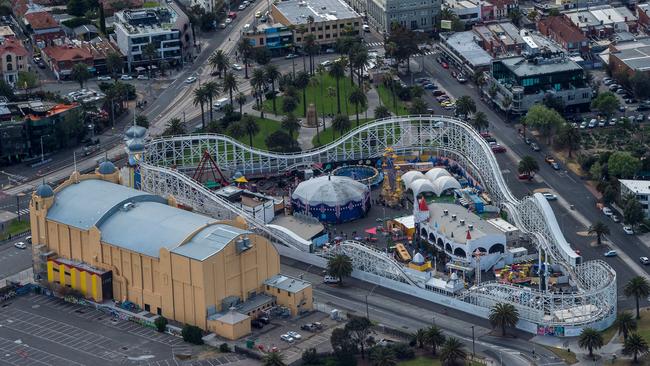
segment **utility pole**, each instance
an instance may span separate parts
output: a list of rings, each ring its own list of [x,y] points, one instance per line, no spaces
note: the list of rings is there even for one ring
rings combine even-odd
[[[471,328],[472,330],[472,352],[473,360],[475,357],[475,337],[474,328],[475,328],[472,324]]]
[[[20,199],[26,194],[21,192],[16,195],[16,204],[17,208],[16,209],[18,218],[17,218],[19,222],[21,221],[20,206]]]

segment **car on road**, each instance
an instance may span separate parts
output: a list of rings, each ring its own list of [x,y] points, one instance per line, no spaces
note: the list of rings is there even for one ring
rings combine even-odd
[[[23,242],[18,242],[14,244],[14,248],[15,247],[18,249],[26,249],[27,247],[25,243]]]
[[[428,90],[432,90],[437,88],[437,86],[436,85],[432,83],[427,83],[429,84],[424,84],[423,88]]]
[[[620,222],[620,218],[616,215],[612,215],[611,217],[612,221],[616,222],[614,223],[618,223]]]
[[[99,81],[110,81],[111,79],[111,77],[109,76],[103,75],[105,76],[98,76],[97,79]]]
[[[370,25],[364,24],[363,24],[362,28],[364,32],[368,32],[367,33],[371,32],[371,30],[369,26]]]
[[[646,265],[650,264],[650,259],[648,257],[642,256],[644,257],[640,257],[639,260],[642,264]]]
[[[133,78],[133,77],[129,75],[124,74],[120,76],[120,79],[123,80],[132,80]]]
[[[546,155],[545,158],[545,162],[549,164],[551,164],[556,161],[555,160],[554,157],[550,155]]]
[[[259,19],[260,18],[262,17],[262,13],[259,11],[258,10],[255,14],[255,17]]]
[[[505,147],[497,144],[493,144],[495,145],[491,145],[491,150],[492,148],[493,153],[504,153],[508,150]]]
[[[197,79],[196,77],[192,76],[188,77],[185,81],[185,83],[189,84],[194,83]]]
[[[540,147],[539,146],[536,142],[532,142],[530,145],[532,150],[535,151],[540,151]]]
[[[518,177],[518,179],[522,180],[526,180],[531,181],[533,178],[534,177],[528,174],[519,174]]]
[[[606,257],[613,257],[617,256],[617,252],[614,250],[610,250],[604,253],[605,258]]]
[[[560,170],[560,166],[559,163],[555,162],[553,162],[552,161],[551,166],[554,170]]]
[[[603,207],[602,210],[603,214],[607,216],[609,216],[613,215],[613,214],[612,210],[608,207]]]
[[[233,64],[232,67],[235,70],[239,71],[243,70],[243,67],[241,65],[237,64]]]
[[[623,229],[624,232],[628,235],[633,235],[634,233],[634,232],[632,228],[628,226],[624,226]]]
[[[445,62],[443,61],[441,64],[441,65],[444,69],[448,69],[449,67],[449,65]]]
[[[138,75],[137,79],[140,80],[149,80],[149,77],[146,75]]]
[[[224,21],[226,25],[232,23],[233,19],[231,18],[226,18]]]
[[[291,336],[287,334],[284,334],[280,336],[281,340],[282,340],[288,343],[293,343],[294,341],[294,340]]]
[[[554,194],[547,192],[543,192],[545,193],[542,193],[544,197],[548,201],[557,200],[557,196]]]
[[[335,49],[333,48],[327,48],[325,51],[325,53],[330,54],[335,53]]]
[[[300,334],[294,331],[289,331],[288,330],[287,335],[291,336],[294,340],[300,340],[302,338]]]
[[[468,81],[468,80],[463,74],[459,74],[456,78],[459,83],[464,83]]]
[[[299,57],[298,55],[293,53],[290,53],[285,56],[285,59],[293,59]]]
[[[240,6],[239,4],[238,10],[241,11],[245,10],[246,9],[246,5],[242,4]]]

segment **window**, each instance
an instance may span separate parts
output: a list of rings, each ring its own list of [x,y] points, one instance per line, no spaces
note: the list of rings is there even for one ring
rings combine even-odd
[[[150,312],[150,305],[148,304],[144,304],[144,310],[148,312]]]
[[[12,57],[9,53],[6,57],[6,62],[12,62]]]
[[[319,36],[318,34],[318,39],[323,39],[323,35],[321,33]]]
[[[157,307],[157,315],[162,315],[162,309],[159,307]]]
[[[297,37],[296,40],[296,42],[301,42],[301,37]]]
[[[278,287],[277,292],[279,294],[280,294],[280,290]]]
[[[7,64],[7,71],[12,71],[13,69],[13,65],[11,64]]]
[[[325,38],[328,39],[330,38],[330,34],[329,33],[325,35]]]
[[[288,293],[288,297],[291,297],[291,293],[289,291]]]
[[[260,38],[259,40],[259,44],[262,45],[264,45],[264,38]]]
[[[316,28],[315,27],[311,27],[311,32],[315,32]]]
[[[322,25],[321,27],[320,25],[318,28],[318,31],[322,31],[323,29]]]
[[[330,30],[331,26],[330,28],[330,25],[326,25],[325,28],[325,30]]]

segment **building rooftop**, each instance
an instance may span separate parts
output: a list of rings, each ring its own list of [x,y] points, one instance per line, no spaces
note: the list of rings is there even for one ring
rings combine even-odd
[[[477,2],[475,2],[468,0],[446,0],[444,3],[446,7],[450,8],[451,9],[473,9],[478,7],[479,6]]]
[[[492,58],[488,52],[487,52],[477,44],[475,36],[472,31],[466,31],[464,32],[457,32],[449,35],[445,41],[448,46],[453,49],[453,51],[460,55],[474,67],[488,65],[492,62]]]
[[[297,235],[301,238],[308,241],[312,239],[323,231],[324,227],[321,223],[316,220],[312,221],[308,221],[299,219],[294,216],[286,215],[278,215],[273,219],[271,223],[285,228],[291,231]]]
[[[572,42],[572,43],[585,41],[587,37],[585,37],[580,30],[573,26],[569,20],[562,16],[552,16],[550,17],[544,18],[539,22],[545,25],[554,32],[568,42]]]
[[[59,28],[59,25],[50,13],[43,11],[33,12],[25,14],[24,18],[26,22],[30,25],[33,30],[40,30],[52,28]]]
[[[16,37],[10,36],[12,37],[5,37],[0,39],[0,55],[7,53],[12,53],[18,56],[27,56],[28,52],[24,46],[23,46],[22,42],[15,38]]]
[[[139,34],[156,33],[164,30],[167,31],[174,29],[176,20],[178,19],[178,12],[171,6],[162,6],[157,8],[135,9],[125,10],[116,12],[114,16],[115,20],[114,26],[121,26],[128,34]]]
[[[616,23],[621,23],[625,22],[636,21],[637,17],[628,9],[624,7],[620,7],[614,8],[609,5],[600,5],[581,9],[564,12],[564,14],[570,18],[572,23],[581,28],[588,27],[602,28],[610,26]]]
[[[208,317],[208,320],[216,320],[226,324],[230,324],[231,325],[236,324],[248,319],[249,316],[234,310],[229,310],[228,312],[221,314],[215,314]]]
[[[360,18],[360,15],[356,13],[353,9],[341,0],[288,0],[275,3],[273,6],[281,13],[293,24],[307,24],[308,17],[313,16],[315,23],[336,20]]]
[[[516,75],[519,77],[524,77],[538,75],[550,74],[560,72],[583,70],[576,62],[575,62],[566,57],[560,62],[542,61],[542,63],[535,64],[533,59],[528,60],[522,56],[517,56],[498,60],[502,63]]]
[[[650,70],[650,46],[644,42],[642,43],[636,43],[636,47],[631,48],[627,47],[615,52],[610,52],[610,57],[614,56],[620,60],[626,65],[633,70],[644,71]]]
[[[644,180],[630,180],[620,179],[619,182],[630,190],[638,194],[650,194],[650,181]]]
[[[301,291],[311,286],[309,282],[299,279],[279,274],[265,280],[264,284],[278,289],[294,293]]]
[[[54,45],[52,46],[48,46],[43,49],[43,51],[47,56],[50,60],[51,59],[56,62],[67,62],[65,61],[74,62],[88,60],[92,60],[93,56],[91,52],[84,48],[75,47],[71,45],[64,45],[60,46]]]
[[[3,37],[15,36],[15,34],[11,28],[10,26],[0,26],[0,36]]]
[[[463,244],[467,243],[467,237],[468,229],[472,240],[476,239],[489,235],[503,235],[503,232],[464,207],[456,204],[434,203],[428,204],[430,213],[429,224],[434,227],[437,227],[437,230],[443,233],[448,237],[453,237],[455,242]],[[469,225],[473,225],[473,229],[469,231]],[[464,225],[461,225],[461,220],[465,220]],[[456,220],[453,219],[453,215],[456,215]],[[447,215],[443,210],[447,210]]]
[[[246,234],[252,234],[252,232],[234,227],[229,225],[215,224],[206,227],[194,235],[188,242],[173,249],[172,252],[196,260],[203,261],[221,250],[229,243],[239,236]]]

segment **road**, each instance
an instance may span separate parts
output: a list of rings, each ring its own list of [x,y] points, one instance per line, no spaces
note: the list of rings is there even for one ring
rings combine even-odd
[[[414,74],[416,78],[422,76],[432,77],[434,81],[455,98],[465,95],[472,97],[476,102],[477,110],[485,112],[490,122],[490,130],[499,143],[508,147],[508,154],[497,154],[497,159],[502,169],[502,173],[512,192],[518,197],[529,195],[540,189],[549,188],[559,196],[559,201],[550,202],[561,228],[565,236],[575,249],[579,249],[585,260],[603,259],[617,271],[617,281],[619,293],[619,307],[630,308],[634,306],[633,301],[622,296],[623,285],[631,278],[641,274],[648,276],[648,268],[639,265],[636,258],[649,252],[648,248],[635,237],[624,234],[620,225],[613,223],[595,208],[596,198],[585,186],[581,178],[569,171],[556,171],[543,161],[548,149],[540,142],[541,152],[535,152],[524,142],[513,125],[505,122],[504,116],[497,113],[481,100],[476,86],[469,83],[460,85],[450,74],[450,70],[443,69],[435,60],[435,55],[415,59],[419,62],[424,62],[424,72]],[[607,248],[596,248],[590,245],[594,238],[585,235],[588,226],[599,220],[605,222],[610,228],[612,234],[608,237],[623,253],[618,257],[606,259],[603,255]],[[523,182],[517,179],[517,164],[521,156],[530,155],[537,159],[540,169],[534,182]],[[428,92],[426,98],[437,114],[451,114],[440,107]],[[574,210],[569,209],[570,205],[574,205]]]
[[[367,309],[370,319],[392,328],[414,333],[418,329],[434,324],[444,329],[446,335],[458,338],[465,344],[467,350],[472,351],[472,328],[474,328],[476,353],[486,355],[503,365],[524,365],[528,364],[563,365],[564,363],[557,359],[553,353],[542,347],[535,347],[529,340],[532,335],[517,331],[509,331],[509,337],[504,338],[493,335],[488,320],[476,317],[423,300],[377,286],[373,284],[353,279],[347,279],[344,287],[326,285],[322,283],[321,269],[313,267],[282,257],[282,273],[294,276],[301,276],[313,284],[314,300],[352,314],[366,316],[366,294],[368,305]]]

